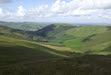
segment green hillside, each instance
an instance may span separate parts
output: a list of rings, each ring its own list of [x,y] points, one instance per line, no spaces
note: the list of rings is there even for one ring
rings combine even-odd
[[[83,40],[83,45],[81,49],[78,50],[84,52],[88,53],[101,54],[106,54],[104,55],[111,54],[111,30],[103,33],[101,33],[96,35],[92,37],[87,37],[87,38]]]
[[[33,35],[21,30],[9,28],[9,27],[0,26],[0,35],[11,37],[19,39],[29,40],[33,40],[35,39],[33,38],[37,36],[34,36]]]
[[[38,44],[39,43],[29,41],[21,40],[16,39],[2,36],[0,36],[0,66],[8,64],[18,63],[21,62],[33,60],[48,59],[64,57],[72,56],[68,54],[68,50],[67,52],[65,51],[60,51],[56,50],[46,47],[43,46]],[[70,53],[71,55],[71,52]]]
[[[46,23],[42,23],[30,22],[0,22],[0,26],[4,26],[16,29],[27,31],[35,31],[40,29],[50,24]]]
[[[14,65],[16,64],[11,65],[7,66],[9,65],[2,67],[0,67],[0,74],[3,75],[110,75],[111,73],[111,56],[105,56],[91,55],[93,56],[86,55],[88,56],[76,57],[70,58],[51,60],[45,60],[39,61],[27,62],[26,64],[26,62],[18,64]]]
[[[38,40],[38,42],[44,42],[53,43],[57,43],[61,44],[66,40],[74,38],[73,36],[65,34],[65,30],[66,31],[70,29],[77,27],[70,24],[59,24],[55,23],[57,24],[53,24],[43,28],[33,33],[35,34],[39,36],[40,36]]]
[[[101,33],[105,32],[109,30],[109,28],[105,26],[82,26],[84,27],[79,27],[71,29],[66,31],[66,34],[71,35],[75,37],[74,39],[66,40],[64,43],[64,45],[71,48],[75,50],[77,49],[77,50],[82,47],[82,40],[89,36]],[[98,40],[99,40],[99,39],[98,38]]]
[[[97,46],[97,49],[95,45],[94,48],[92,44],[89,44],[90,42],[89,40],[87,40],[88,38],[93,37],[100,34],[105,33],[105,32],[107,33],[109,32],[106,32],[110,30],[110,26],[81,26],[77,27],[79,26],[75,26],[68,24],[53,24],[48,26],[47,26],[33,33],[34,34],[38,36],[38,37],[37,41],[40,42],[42,42],[42,44],[60,46],[65,46],[63,47],[67,46],[65,47],[70,48],[75,52],[87,53],[89,52],[90,54],[90,48],[91,50],[92,51],[95,47],[95,51],[93,50],[94,52],[91,53],[100,54],[100,53],[103,54],[107,54],[109,53],[110,55],[110,52],[106,52],[104,51],[103,53],[99,51],[102,48],[102,47],[102,45],[100,46]],[[107,36],[101,35],[101,37],[104,36],[102,37],[110,38],[110,36],[106,35]],[[107,45],[109,44],[107,44],[105,45],[109,47],[105,47],[109,49],[111,47]],[[87,41],[87,44],[86,42],[84,43],[85,38]],[[101,39],[98,39],[98,41],[101,41]],[[93,42],[95,41],[92,41],[93,43],[97,43],[95,42],[97,41]],[[106,38],[102,39],[105,40],[105,39]],[[110,39],[107,40],[110,41]],[[101,43],[103,44],[105,43]],[[98,45],[100,45],[99,43]],[[51,47],[50,45],[49,47]],[[100,49],[99,47],[100,47],[101,47]],[[98,53],[97,52],[98,50]]]
[[[32,31],[26,32],[21,30],[9,28],[8,27],[0,26],[0,75],[110,75],[111,73],[111,47],[111,26],[85,26],[81,27],[75,26],[68,24],[57,24],[57,23],[45,27],[37,31]],[[30,40],[31,41],[26,41],[26,40]]]

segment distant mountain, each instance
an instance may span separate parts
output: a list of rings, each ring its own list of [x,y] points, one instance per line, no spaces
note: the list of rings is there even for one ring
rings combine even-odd
[[[6,22],[0,21],[0,26],[4,26],[16,29],[18,29],[26,31],[35,31],[40,29],[50,24],[48,23],[43,23],[29,22]]]
[[[73,25],[84,26],[111,26],[111,23],[72,23]]]

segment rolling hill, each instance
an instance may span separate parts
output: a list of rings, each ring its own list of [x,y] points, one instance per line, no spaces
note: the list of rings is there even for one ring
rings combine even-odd
[[[19,39],[29,40],[33,40],[33,35],[29,34],[26,32],[21,30],[9,28],[9,27],[0,26],[0,35],[11,37]]]
[[[82,26],[84,27],[79,27],[71,29],[67,31],[66,30],[66,34],[71,35],[75,37],[74,39],[66,40],[64,43],[64,45],[71,48],[75,50],[77,49],[77,50],[82,47],[82,40],[88,37],[89,36],[91,36],[101,33],[108,31],[110,29],[106,26]],[[98,40],[99,40],[99,39],[98,38]]]
[[[50,25],[45,27],[37,31],[30,31],[28,32],[16,29],[13,29],[8,27],[0,26],[0,75],[48,75],[110,75],[111,73],[111,34],[111,27],[109,26],[75,26],[68,24],[52,24]]]
[[[37,36],[30,34],[27,32],[22,30],[16,29],[11,28],[3,26],[0,26],[0,35],[14,38],[18,39],[27,40],[34,41],[38,39]]]
[[[87,38],[83,40],[83,45],[81,49],[78,50],[84,52],[91,54],[89,53],[98,54],[103,54],[104,55],[111,54],[111,30],[109,31],[107,31],[103,33],[97,34],[94,36],[87,37]]]
[[[0,26],[3,26],[12,28],[26,31],[35,31],[40,29],[50,24],[51,23],[43,23],[29,22],[4,22],[0,21]]]
[[[54,50],[54,49],[49,47],[49,48],[39,44],[38,43],[29,41],[16,39],[3,36],[0,36],[0,66],[2,66],[8,64],[12,64],[26,61],[35,60],[39,60],[43,59],[41,60],[56,58],[67,57],[72,56],[68,54],[68,51],[66,51]],[[69,52],[70,54],[72,53],[70,52]]]
[[[27,74],[36,75],[71,75],[106,75],[106,74],[109,75],[111,74],[110,68],[111,70],[111,56],[93,55],[78,56],[70,57],[62,52],[57,50],[52,49],[39,45],[38,43],[29,41],[21,40],[16,39],[3,36],[0,36],[0,74],[3,75],[29,75]],[[97,35],[99,36],[95,36],[96,39],[102,35],[102,34]],[[109,32],[108,32],[109,34],[111,33]],[[66,58],[67,57],[69,58]]]
[[[43,42],[52,43],[56,43],[61,44],[66,40],[73,38],[75,38],[73,36],[65,34],[65,30],[66,31],[70,29],[77,27],[76,26],[69,24],[58,24],[54,23],[56,24],[52,24],[41,29],[35,32],[32,33],[36,35],[41,37],[38,38],[38,42]]]
[[[94,37],[100,34],[101,34],[101,38],[102,37],[107,37],[102,39],[104,40],[106,39],[108,40],[105,42],[109,41],[109,43],[111,39],[107,39],[108,38],[110,38],[110,36],[108,36],[110,33],[110,26],[73,26],[69,24],[54,24],[47,26],[33,33],[40,37],[38,39],[38,40],[36,41],[41,42],[44,44],[48,44],[67,47],[67,48],[71,48],[74,51],[78,53],[78,52],[83,53],[88,53],[88,51],[91,52],[89,51],[93,49],[93,46],[94,45],[90,44],[90,42],[91,41],[87,40],[87,38],[91,39],[89,38]],[[95,52],[97,53],[95,54],[100,54],[100,52],[101,51],[99,51],[102,47],[102,45],[100,47],[101,47],[99,50],[99,47],[99,46],[96,47],[98,47],[98,48],[96,48],[95,48],[96,46],[94,46],[95,49],[95,50],[96,51],[92,52],[93,53]],[[105,51],[102,53],[101,54],[108,54],[108,53],[111,54],[110,51],[105,53],[104,53]],[[98,41],[101,41],[102,38],[99,39],[98,37]],[[87,43],[83,41],[85,40],[86,38],[87,42]],[[107,45],[109,44],[105,44],[108,46],[109,49],[111,47]],[[108,33],[109,34],[105,36],[103,35],[106,34]],[[103,33],[105,34],[102,35],[102,33]],[[92,43],[94,43],[93,40]],[[109,33],[107,32],[109,31]],[[103,44],[105,43],[101,43]],[[99,45],[100,45],[99,43],[98,45]],[[98,51],[98,53],[97,52]]]

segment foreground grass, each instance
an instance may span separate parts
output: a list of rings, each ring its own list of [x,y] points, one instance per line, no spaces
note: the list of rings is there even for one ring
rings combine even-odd
[[[89,55],[85,56],[77,57],[69,58],[59,59],[49,60],[45,60],[35,61],[37,60],[30,62],[25,62],[20,64],[10,65],[2,67],[0,67],[0,74],[3,75],[111,75],[111,56],[104,56],[92,55]]]

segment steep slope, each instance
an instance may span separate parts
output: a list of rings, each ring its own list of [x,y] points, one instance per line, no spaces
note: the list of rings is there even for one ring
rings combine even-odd
[[[61,44],[65,41],[63,40],[67,40],[75,37],[73,37],[73,36],[65,34],[65,30],[66,31],[70,29],[77,27],[70,24],[52,24],[48,26],[43,28],[44,29],[41,29],[33,33],[35,34],[39,36],[40,36],[38,40],[38,41],[42,42],[55,43],[59,43]]]
[[[64,43],[64,45],[73,49],[74,50],[76,50],[77,48],[77,50],[82,47],[82,40],[86,38],[87,37],[92,35],[92,36],[96,34],[102,33],[107,31],[110,29],[106,26],[82,26],[84,27],[79,27],[71,29],[67,31],[66,30],[66,34],[71,35],[75,37],[74,39],[66,40]],[[99,39],[98,38],[98,40],[99,40]]]
[[[24,62],[36,60],[41,60],[42,58],[42,60],[55,58],[68,57],[68,53],[66,53],[59,51],[46,47],[40,45],[35,42],[28,41],[22,40],[20,40],[12,38],[1,36],[0,37],[0,66],[6,65],[8,64],[12,64],[22,62],[26,61]]]
[[[103,33],[97,34],[94,36],[87,37],[87,38],[83,40],[83,45],[81,49],[79,49],[79,51],[88,53],[91,54],[89,53],[98,54],[105,54],[103,55],[111,54],[111,30]]]
[[[0,26],[0,35],[11,37],[19,39],[29,40],[33,40],[35,39],[33,38],[37,36],[34,36],[33,35],[21,30],[9,28],[9,27]]]
[[[16,29],[27,31],[35,31],[40,29],[50,24],[46,23],[42,23],[30,22],[0,22],[0,26],[4,26]]]

